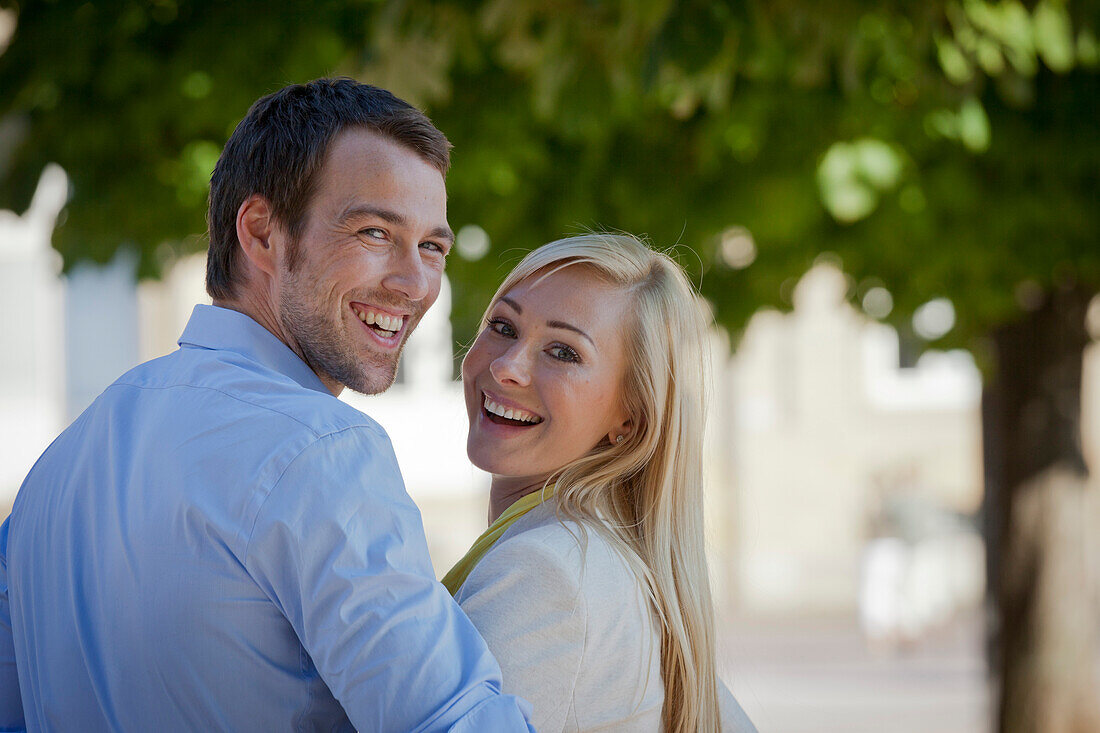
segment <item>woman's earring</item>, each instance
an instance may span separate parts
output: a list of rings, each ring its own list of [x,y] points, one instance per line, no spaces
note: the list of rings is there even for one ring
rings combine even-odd
[[[617,436],[615,440],[616,444],[621,444],[625,439],[625,435],[621,434]]]

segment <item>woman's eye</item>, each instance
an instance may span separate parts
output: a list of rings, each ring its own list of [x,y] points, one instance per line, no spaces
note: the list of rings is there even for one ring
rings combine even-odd
[[[549,352],[552,357],[561,361],[570,362],[579,362],[580,360],[579,354],[573,348],[563,345],[557,345],[550,348]]]
[[[502,319],[491,319],[489,322],[489,328],[498,334],[510,338],[514,338],[516,334],[515,330],[511,324]]]

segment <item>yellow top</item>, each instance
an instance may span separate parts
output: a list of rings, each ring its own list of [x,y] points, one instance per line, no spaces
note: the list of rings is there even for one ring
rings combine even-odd
[[[511,504],[481,535],[467,552],[444,577],[441,581],[451,594],[455,595],[479,561],[514,522],[553,495],[556,486],[552,486],[526,495]]]

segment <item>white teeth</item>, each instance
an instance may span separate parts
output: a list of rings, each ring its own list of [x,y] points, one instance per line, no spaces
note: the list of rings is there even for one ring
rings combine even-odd
[[[484,400],[484,406],[487,411],[493,414],[507,419],[516,420],[533,424],[536,424],[542,421],[540,417],[522,410],[513,408],[506,408],[494,402],[486,396]]]
[[[400,330],[403,324],[404,316],[391,316],[373,311],[362,311],[356,310],[357,317],[367,325],[376,325],[379,329],[394,332]]]

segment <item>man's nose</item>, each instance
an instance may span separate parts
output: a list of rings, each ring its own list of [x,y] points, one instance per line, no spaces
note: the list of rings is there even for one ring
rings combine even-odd
[[[490,362],[490,373],[499,384],[509,384],[519,386],[526,386],[530,384],[531,378],[530,360],[523,345],[515,342],[511,347]]]
[[[424,299],[431,290],[431,281],[433,277],[442,277],[434,271],[422,259],[419,246],[408,248],[394,248],[390,270],[381,282],[384,287],[402,296],[407,300],[416,302]]]

